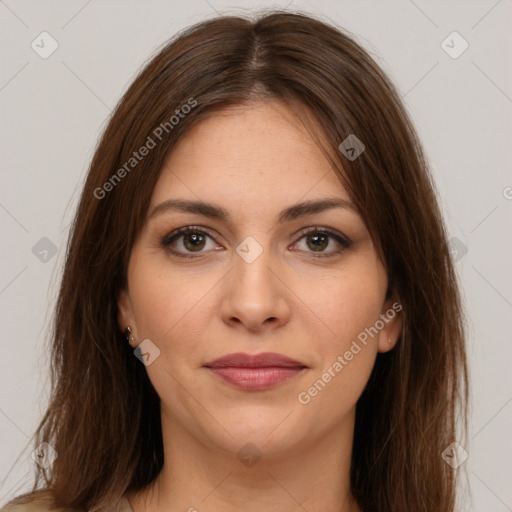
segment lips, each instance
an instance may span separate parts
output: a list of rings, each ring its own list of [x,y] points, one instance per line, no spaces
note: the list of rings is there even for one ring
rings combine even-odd
[[[260,390],[268,388],[294,377],[307,368],[307,366],[300,362],[279,354],[275,353],[247,354],[243,353],[233,353],[214,360],[205,365],[213,374],[226,382],[243,389],[248,390]]]
[[[256,368],[275,367],[282,367],[286,368],[295,367],[307,367],[302,363],[291,359],[280,354],[274,353],[247,354],[245,353],[234,353],[226,355],[206,364],[205,366],[214,368],[231,367]]]

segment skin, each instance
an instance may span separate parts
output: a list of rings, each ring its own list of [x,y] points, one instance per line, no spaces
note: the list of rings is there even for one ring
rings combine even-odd
[[[393,349],[402,325],[399,313],[336,374],[307,404],[300,403],[297,396],[312,386],[350,347],[357,336],[391,308],[394,300],[385,300],[388,282],[386,272],[360,215],[352,208],[334,208],[281,223],[276,221],[281,210],[298,202],[328,198],[351,200],[324,156],[296,115],[283,102],[267,101],[226,108],[202,121],[184,136],[168,157],[152,196],[147,222],[133,247],[128,270],[128,288],[119,294],[119,327],[132,329],[134,347],[147,338],[159,348],[160,354],[146,369],[161,402],[165,464],[157,480],[149,488],[126,494],[134,512],[187,511],[325,511],[355,512],[360,510],[350,495],[349,474],[356,404],[369,378],[377,353]],[[203,366],[209,361],[232,352],[276,352],[301,362],[308,367],[293,378],[261,391],[245,391],[223,381]],[[156,206],[172,198],[213,203],[229,211],[231,219],[225,222],[194,213],[167,210],[150,216]],[[174,230],[188,226],[200,227],[206,234],[198,249],[187,236],[180,236],[165,248],[161,242]],[[332,229],[352,242],[348,249],[330,237],[315,246],[314,233],[303,235],[300,230],[312,227]],[[254,237],[263,252],[250,264],[235,251],[247,236]],[[255,447],[244,448],[262,457],[249,467],[236,454],[249,442]],[[196,258],[178,258],[171,250]]]

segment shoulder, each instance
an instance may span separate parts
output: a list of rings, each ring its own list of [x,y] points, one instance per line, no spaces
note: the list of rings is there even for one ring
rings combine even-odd
[[[65,512],[61,509],[53,507],[51,502],[49,499],[41,498],[42,497],[31,498],[27,497],[22,499],[18,498],[7,504],[0,510],[0,512]]]
[[[0,512],[58,512],[52,505],[52,501],[50,493],[46,490],[40,490],[42,489],[27,493],[26,493],[12,500],[1,508]]]
[[[49,508],[46,506],[30,502],[19,504],[21,503],[16,504],[9,504],[0,510],[0,512],[55,512],[55,509]]]
[[[13,500],[0,509],[0,512],[67,512],[65,508],[55,506],[51,497],[48,492],[41,492],[31,496],[25,495],[17,498]],[[125,495],[124,494],[114,511],[111,508],[110,512],[133,512]]]

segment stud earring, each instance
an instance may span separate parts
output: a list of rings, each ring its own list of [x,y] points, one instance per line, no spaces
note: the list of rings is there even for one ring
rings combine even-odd
[[[124,332],[124,335],[126,339],[129,343],[133,343],[135,340],[134,336],[132,336],[132,332],[130,327],[128,326]]]

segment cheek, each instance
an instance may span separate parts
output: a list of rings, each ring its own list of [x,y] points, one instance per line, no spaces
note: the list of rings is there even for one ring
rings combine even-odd
[[[356,268],[351,266],[342,271],[323,275],[321,279],[303,278],[297,281],[294,287],[298,297],[302,299],[307,308],[303,311],[308,311],[310,319],[302,326],[307,330],[321,323],[321,338],[327,341],[326,346],[334,350],[340,350],[358,336],[366,328],[373,325],[378,320],[384,299],[386,282],[382,280],[382,273],[378,267],[367,263]]]
[[[356,269],[351,266],[350,271],[333,274],[320,282],[321,286],[315,288],[303,286],[302,291],[306,303],[311,313],[311,319],[304,322],[304,332],[309,332],[309,338],[314,341],[310,349],[316,354],[317,365],[303,392],[301,404],[309,401],[312,412],[318,408],[319,415],[323,406],[334,407],[333,415],[350,409],[358,400],[370,376],[376,358],[378,346],[378,336],[368,335],[367,329],[374,326],[380,315],[385,292],[386,280],[382,278],[384,271],[375,264],[368,263]],[[322,329],[317,333],[312,333],[313,316],[321,319]]]
[[[130,289],[139,337],[148,338],[155,342],[163,350],[168,350],[169,340],[173,340],[172,347],[174,351],[181,351],[184,346],[190,351],[198,344],[206,330],[208,320],[211,315],[212,301],[215,283],[220,279],[216,273],[202,271],[196,275],[190,272],[170,272],[168,266],[164,264],[155,264],[155,258],[148,256],[135,255],[132,259],[129,276],[130,282]]]

